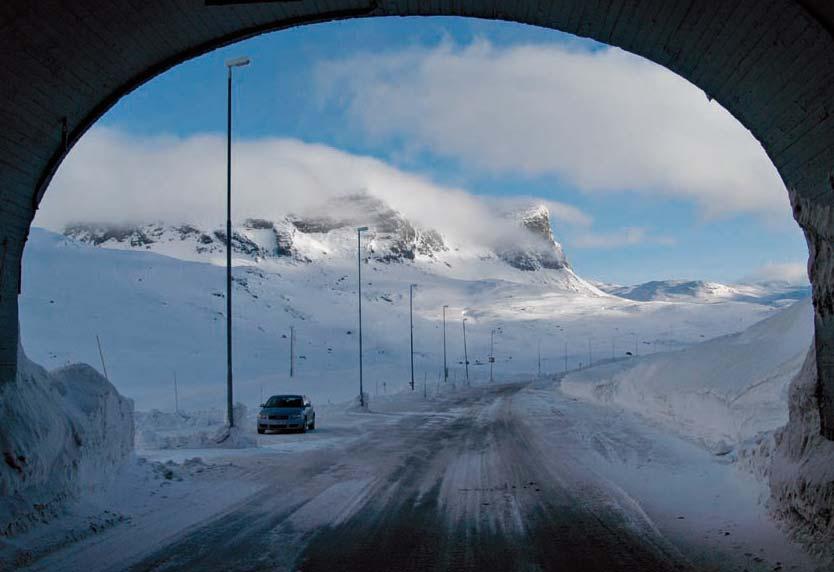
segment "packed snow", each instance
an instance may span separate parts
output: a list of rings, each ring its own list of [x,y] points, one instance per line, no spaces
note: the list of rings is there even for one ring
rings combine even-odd
[[[136,447],[141,450],[164,449],[173,449],[244,448],[257,446],[257,441],[253,435],[254,424],[247,414],[247,407],[241,403],[237,403],[234,408],[234,417],[238,426],[230,431],[227,426],[226,411],[217,409],[188,412],[181,411],[167,412],[154,409],[148,412],[136,412],[135,417],[136,439]]]
[[[18,359],[18,374],[16,380],[0,385],[0,418],[3,422],[0,432],[0,450],[4,459],[0,466],[0,536],[16,533],[55,515],[65,501],[81,493],[87,494],[107,485],[133,450],[133,403],[121,396],[111,383],[91,367],[81,364],[68,366],[49,372],[30,361],[21,349]]]
[[[442,515],[428,524],[436,531],[455,526],[503,527],[495,543],[522,539],[536,514],[548,506],[541,498],[561,499],[549,518],[581,535],[589,525],[601,536],[578,540],[563,532],[540,539],[549,542],[598,542],[612,534],[621,542],[625,533],[654,544],[698,570],[815,570],[815,562],[782,535],[757,500],[761,490],[724,460],[669,432],[643,423],[635,414],[617,413],[565,396],[550,379],[531,383],[448,387],[426,396],[408,391],[374,397],[365,412],[346,404],[321,406],[319,428],[307,434],[259,435],[260,448],[232,450],[173,449],[141,452],[140,460],[124,465],[113,488],[89,495],[53,525],[0,542],[0,563],[24,563],[29,570],[118,570],[150,563],[187,567],[207,556],[218,569],[251,569],[253,557],[264,567],[289,570],[319,532],[354,526],[352,518],[361,514],[395,519],[394,511],[379,509],[378,504],[408,502],[413,488],[425,495],[438,490],[443,500],[435,505]],[[418,533],[425,524],[408,511],[396,525]],[[234,543],[212,545],[212,538],[226,538],[225,526],[234,531]],[[328,549],[350,549],[352,542],[331,542]],[[590,511],[591,521],[573,521],[585,511]],[[469,548],[482,550],[474,534]],[[379,533],[396,536],[401,527]]]
[[[804,299],[741,332],[716,338],[678,351],[619,361],[568,374],[562,381],[562,390],[574,396],[619,406],[641,413],[701,442],[716,452],[727,452],[737,444],[761,432],[776,429],[788,421],[788,386],[801,367],[813,339],[813,308],[809,299]]]

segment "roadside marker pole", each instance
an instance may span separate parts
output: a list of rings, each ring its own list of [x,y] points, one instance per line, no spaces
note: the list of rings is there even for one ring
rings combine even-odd
[[[104,360],[102,348],[99,336],[97,333],[96,337],[98,348],[99,353],[103,371],[105,377],[109,382],[109,378]]]

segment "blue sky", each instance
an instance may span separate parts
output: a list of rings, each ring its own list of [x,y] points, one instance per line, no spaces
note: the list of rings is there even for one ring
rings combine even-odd
[[[184,139],[208,133],[221,134],[225,131],[225,59],[244,54],[252,57],[253,66],[235,72],[235,136],[241,140],[277,137],[323,144],[351,154],[372,156],[399,169],[485,197],[538,197],[576,208],[583,220],[556,219],[553,226],[578,274],[609,282],[634,283],[651,279],[692,278],[732,281],[768,270],[767,277],[796,276],[807,255],[805,243],[768,168],[737,132],[725,137],[726,122],[697,88],[684,86],[671,73],[595,43],[549,30],[513,24],[454,18],[397,18],[349,21],[303,27],[259,37],[184,63],[125,97],[99,123],[139,141],[169,134]],[[691,140],[692,147],[665,158],[672,141]],[[600,155],[580,168],[573,167],[598,150]],[[628,106],[645,100],[646,107],[632,113]],[[641,94],[640,81],[657,87]],[[502,124],[508,107],[518,110]],[[457,69],[476,70],[468,79]],[[573,116],[583,116],[582,124],[569,123]],[[723,162],[711,173],[717,155]],[[698,134],[688,139],[688,128]]]

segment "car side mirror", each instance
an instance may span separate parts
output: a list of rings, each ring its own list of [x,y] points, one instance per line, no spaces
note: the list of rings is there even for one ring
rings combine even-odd
[[[266,407],[266,404],[265,403],[262,403],[258,406],[262,408]]]

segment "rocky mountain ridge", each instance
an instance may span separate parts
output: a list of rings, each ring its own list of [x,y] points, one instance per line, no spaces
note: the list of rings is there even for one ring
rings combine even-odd
[[[380,199],[364,194],[352,194],[329,201],[326,210],[304,214],[290,214],[278,220],[251,218],[234,225],[232,233],[233,255],[257,261],[264,259],[282,259],[305,263],[311,262],[320,255],[339,250],[347,251],[348,242],[354,239],[357,226],[369,226],[368,239],[364,244],[368,258],[381,263],[400,263],[436,259],[440,254],[460,250],[441,231],[416,224]],[[156,222],[140,224],[80,223],[65,226],[64,235],[84,243],[107,248],[154,250],[170,254],[221,255],[225,253],[226,227],[209,230],[190,224],[170,224]],[[554,238],[548,209],[543,205],[508,214],[519,230],[508,245],[485,248],[487,256],[491,254],[517,270],[534,272],[543,269],[556,270],[570,267],[561,246]]]

